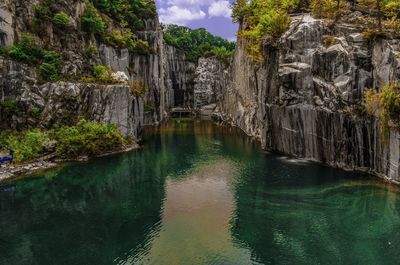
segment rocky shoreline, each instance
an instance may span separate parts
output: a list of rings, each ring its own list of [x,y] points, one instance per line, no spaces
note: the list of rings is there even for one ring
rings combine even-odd
[[[75,159],[58,159],[53,156],[48,156],[42,157],[34,161],[27,163],[16,165],[8,165],[0,169],[0,184],[17,177],[32,175],[33,174],[58,167],[68,162],[82,162],[89,161],[90,159],[107,156],[123,153],[135,150],[141,148],[137,143],[130,145],[125,148],[121,150],[111,152],[107,152],[103,154],[94,157],[82,156]]]

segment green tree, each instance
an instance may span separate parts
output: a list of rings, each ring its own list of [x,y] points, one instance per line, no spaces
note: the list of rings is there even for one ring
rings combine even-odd
[[[89,33],[95,33],[99,34],[104,32],[106,28],[106,23],[98,13],[97,9],[92,5],[88,5],[88,6],[82,16],[81,21],[82,19],[82,24],[83,30]]]
[[[348,4],[346,1],[342,0],[312,0],[310,4],[311,11],[313,15],[319,18],[327,18],[332,20],[336,23],[343,15],[348,9]]]
[[[60,13],[55,14],[53,18],[53,22],[57,27],[62,28],[66,28],[69,24],[70,22],[70,18],[66,13],[62,12],[58,12]]]
[[[233,22],[237,23],[242,24],[244,19],[245,18],[248,11],[248,5],[246,0],[238,0],[233,4],[232,9],[232,16]]]
[[[378,23],[378,30],[382,32],[383,26],[383,22],[385,6],[385,1],[387,0],[358,0],[358,7],[364,12],[376,18]]]

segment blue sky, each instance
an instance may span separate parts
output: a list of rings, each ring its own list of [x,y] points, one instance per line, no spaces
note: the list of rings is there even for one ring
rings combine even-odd
[[[230,40],[235,40],[237,25],[233,24],[230,16],[231,12],[229,0],[156,0],[160,21],[165,24],[176,24],[190,27],[191,28],[205,28],[214,35],[217,35]]]

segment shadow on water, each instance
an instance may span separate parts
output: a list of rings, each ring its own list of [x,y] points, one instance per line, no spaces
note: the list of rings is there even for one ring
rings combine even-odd
[[[143,149],[131,153],[97,159],[84,164],[74,164],[26,179],[18,180],[0,189],[0,264],[59,264],[77,265],[86,264],[314,264],[397,264],[400,259],[397,247],[400,243],[400,211],[399,192],[366,175],[348,173],[317,164],[274,156],[261,152],[259,145],[234,128],[214,125],[210,122],[186,119],[180,119],[144,131]]]

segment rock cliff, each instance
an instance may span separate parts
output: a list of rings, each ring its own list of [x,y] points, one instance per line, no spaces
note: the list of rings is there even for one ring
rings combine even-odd
[[[47,32],[41,38],[44,44],[60,52],[64,60],[61,72],[66,77],[64,82],[53,82],[43,83],[37,73],[37,67],[14,61],[0,54],[0,101],[14,101],[19,111],[10,115],[2,111],[0,126],[7,128],[21,129],[38,126],[49,127],[56,123],[67,123],[82,117],[98,121],[116,124],[123,134],[139,137],[139,132],[143,125],[149,125],[158,123],[168,117],[169,109],[176,105],[188,106],[193,104],[193,86],[191,82],[195,66],[186,60],[184,53],[166,44],[163,39],[163,33],[157,17],[144,21],[144,29],[135,33],[142,39],[147,41],[153,53],[147,54],[134,53],[126,49],[119,49],[105,45],[94,36],[88,37],[81,30],[81,17],[86,5],[80,1],[65,0],[57,2],[57,8],[71,14],[69,29],[62,33],[49,22],[42,28]],[[29,32],[34,15],[34,5],[37,1],[25,1],[17,0],[0,3],[0,46],[9,46],[17,42],[23,32]],[[108,65],[113,72],[124,72],[127,77],[132,80],[143,80],[148,89],[143,96],[136,96],[130,89],[128,85],[105,85],[85,84],[80,82],[80,75],[88,68],[98,64]],[[84,55],[84,49],[90,44],[95,45],[98,51],[91,59]],[[40,109],[40,115],[28,115],[31,109]]]
[[[367,171],[396,182],[400,182],[399,166],[400,160],[399,151],[400,145],[398,131],[391,130],[388,139],[384,142],[379,121],[359,113],[357,107],[360,106],[364,90],[370,86],[378,91],[383,84],[400,80],[399,40],[393,39],[368,40],[363,37],[361,28],[345,24],[338,25],[332,29],[319,20],[314,19],[308,15],[294,17],[290,28],[281,39],[277,49],[265,48],[265,61],[260,65],[256,65],[250,61],[244,53],[244,43],[240,39],[227,79],[227,83],[222,92],[222,101],[218,104],[223,119],[242,129],[248,134],[257,138],[262,142],[263,148],[277,152],[318,161],[345,169]]]

